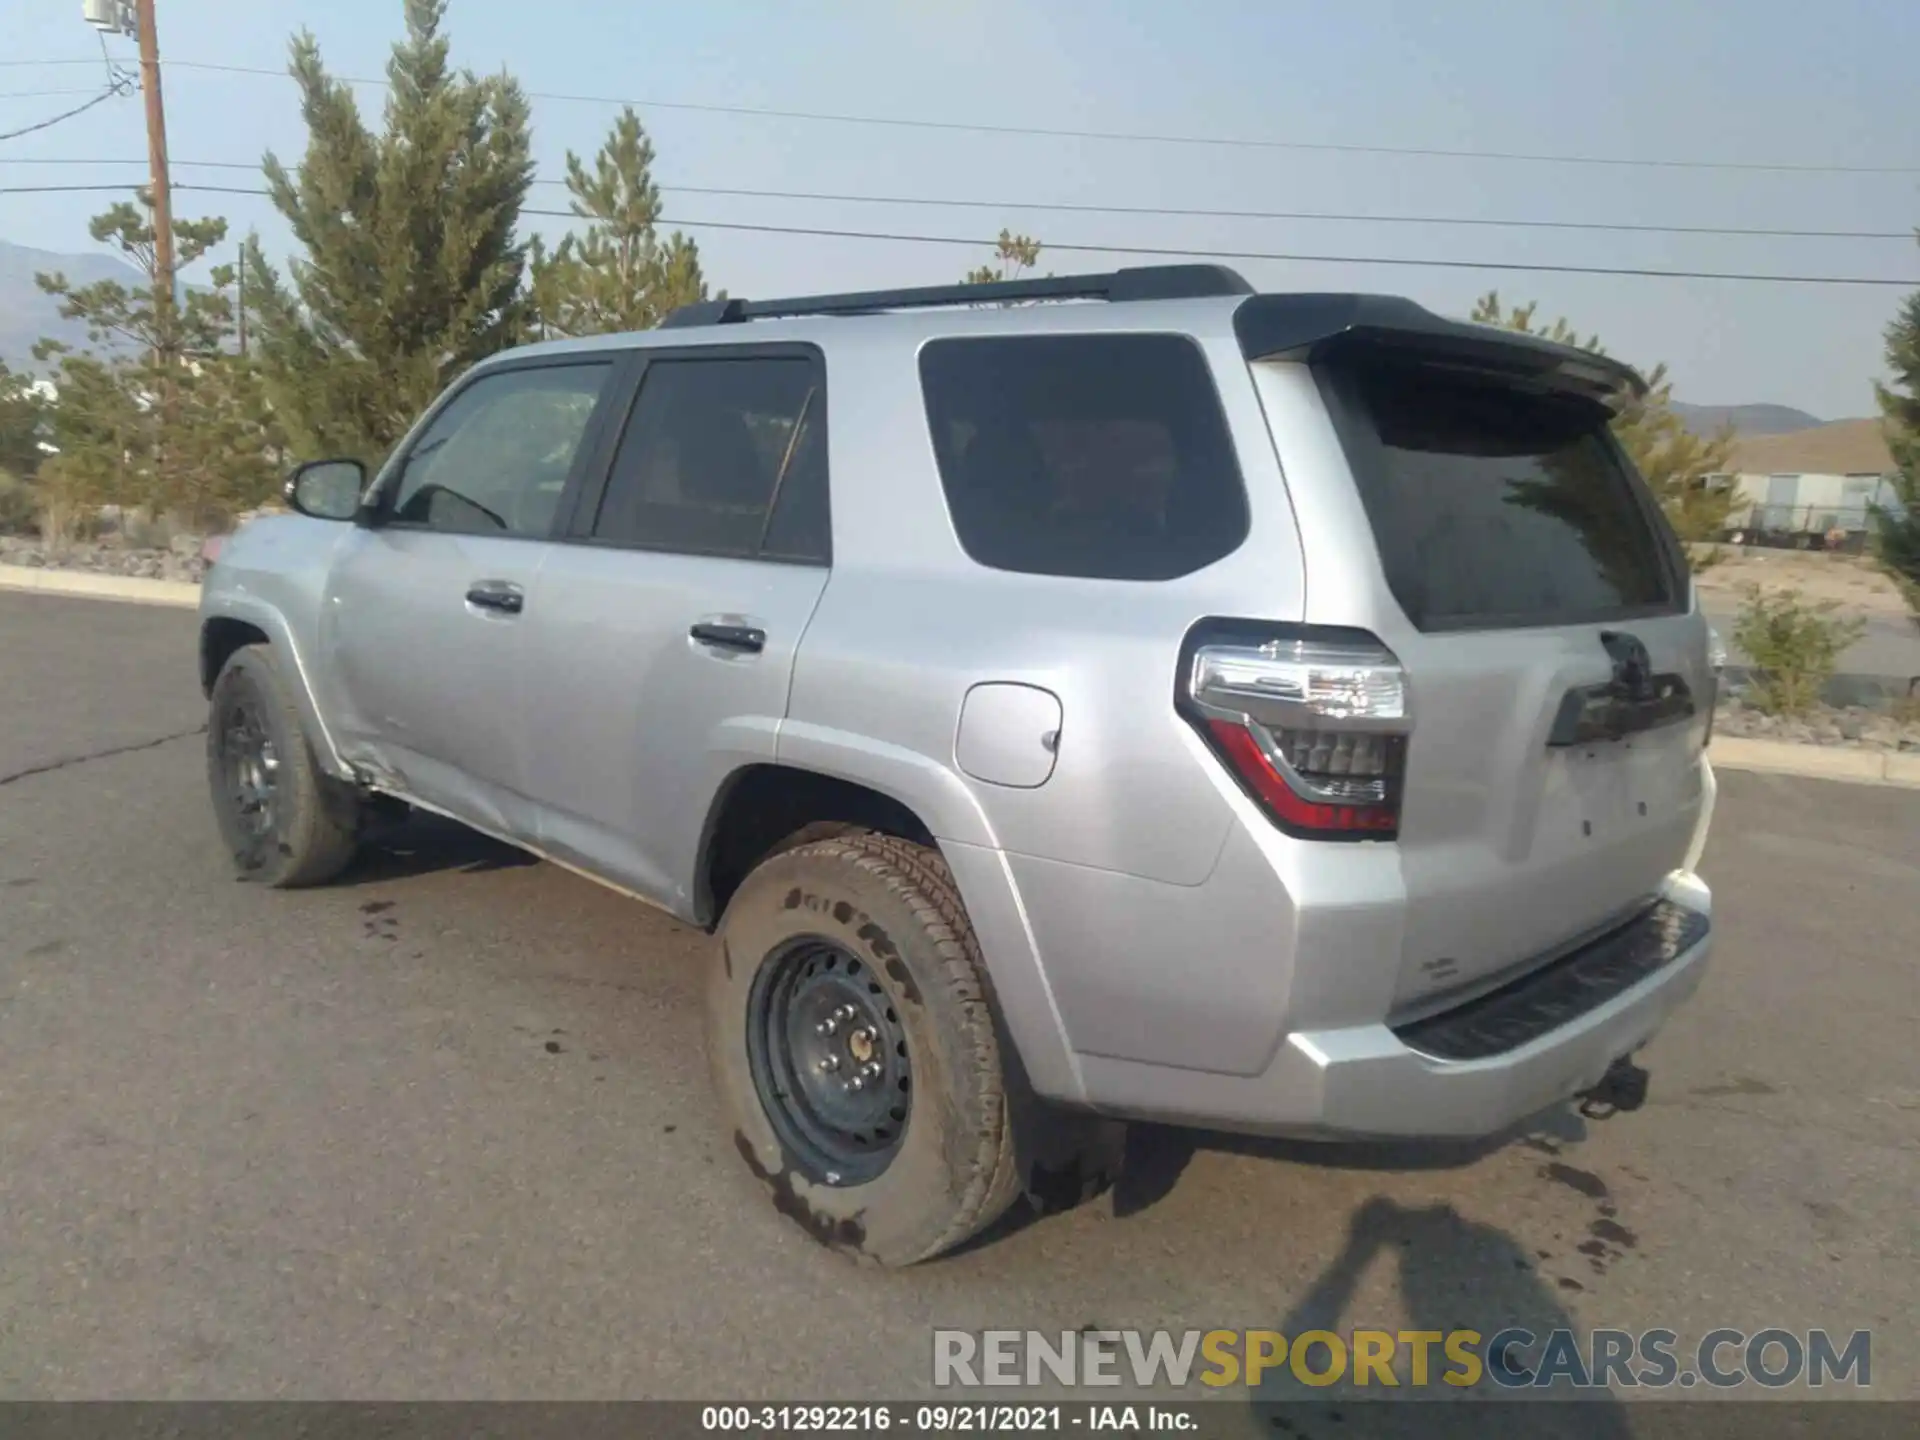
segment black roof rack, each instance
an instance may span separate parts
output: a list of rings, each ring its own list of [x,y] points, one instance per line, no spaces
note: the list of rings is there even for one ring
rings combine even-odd
[[[754,301],[734,298],[696,303],[675,309],[661,323],[661,328],[683,328],[734,323],[760,318],[831,315],[860,315],[899,309],[988,304],[1021,301],[1085,299],[1118,302],[1252,295],[1253,287],[1233,269],[1217,265],[1193,264],[1123,268],[1104,274],[1033,278],[981,284],[964,284]]]

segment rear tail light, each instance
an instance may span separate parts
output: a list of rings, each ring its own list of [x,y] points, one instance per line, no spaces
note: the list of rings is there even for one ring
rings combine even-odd
[[[1361,631],[1216,622],[1200,627],[1189,641],[1178,700],[1182,710],[1234,776],[1280,827],[1291,833],[1319,838],[1390,839],[1397,833],[1410,717],[1404,674],[1396,658],[1376,638]]]

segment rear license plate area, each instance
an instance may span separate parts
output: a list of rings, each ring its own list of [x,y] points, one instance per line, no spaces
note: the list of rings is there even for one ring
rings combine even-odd
[[[1567,805],[1562,813],[1578,840],[1615,841],[1667,822],[1689,802],[1689,789],[1698,794],[1698,775],[1691,777],[1684,728],[1672,732],[1570,748],[1559,753]]]

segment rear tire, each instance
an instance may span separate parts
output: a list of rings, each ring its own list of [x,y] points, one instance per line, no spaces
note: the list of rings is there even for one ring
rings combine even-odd
[[[772,855],[747,877],[731,899],[721,924],[708,987],[708,1045],[714,1079],[736,1150],[781,1211],[824,1245],[881,1266],[909,1266],[957,1246],[998,1218],[1020,1192],[1008,1079],[984,965],[953,880],[936,850],[864,830],[810,841]]]
[[[239,648],[224,665],[212,689],[207,739],[208,778],[220,831],[240,878],[282,889],[319,885],[337,876],[354,857],[360,805],[352,790],[322,771],[308,740],[296,698],[269,645],[256,644]]]

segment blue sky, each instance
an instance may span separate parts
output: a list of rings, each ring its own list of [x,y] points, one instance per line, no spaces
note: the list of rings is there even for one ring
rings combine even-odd
[[[1912,123],[1912,62],[1920,47],[1920,7],[1911,0],[1553,0],[1307,3],[1303,0],[899,0],[892,2],[453,0],[447,22],[458,62],[482,71],[508,67],[530,91],[1074,129],[1755,164],[1901,167],[1913,173],[1873,174],[1608,166],[1141,143],[774,120],[639,106],[656,143],[669,218],[989,238],[1005,224],[1051,241],[1362,256],[1911,278],[1920,289],[1920,251],[1911,240],[1773,238],[1050,213],[1012,205],[1037,202],[1904,232],[1920,223],[1920,131]],[[1246,260],[1233,262],[1262,289],[1385,289],[1458,314],[1488,287],[1566,315],[1635,364],[1669,363],[1681,398],[1704,402],[1779,401],[1831,418],[1869,412],[1884,326],[1904,290]],[[401,25],[399,0],[158,0],[162,50],[168,59],[283,68],[288,35],[310,27],[336,73],[377,77]],[[693,225],[712,281],[745,296],[947,280],[985,257],[982,248],[706,230]],[[166,85],[170,145],[180,183],[252,184],[247,171],[196,169],[187,162],[296,158],[305,139],[290,80],[171,68]],[[16,92],[94,85],[99,47],[75,0],[0,0],[0,61],[94,58],[95,66],[0,65],[0,132],[84,99]],[[143,159],[140,102],[130,97],[0,148],[0,185],[138,180],[141,166],[27,165],[28,158]],[[86,250],[85,219],[111,196],[0,194],[0,238],[51,249]],[[615,112],[605,104],[536,99],[536,154],[543,178],[558,178],[566,150],[593,151]],[[677,194],[675,184],[993,201],[1004,208],[959,209]],[[177,214],[221,213],[283,254],[288,234],[265,198],[185,193]],[[1042,269],[1108,269],[1114,257],[1054,253]],[[565,192],[543,185],[532,203],[560,209]]]

